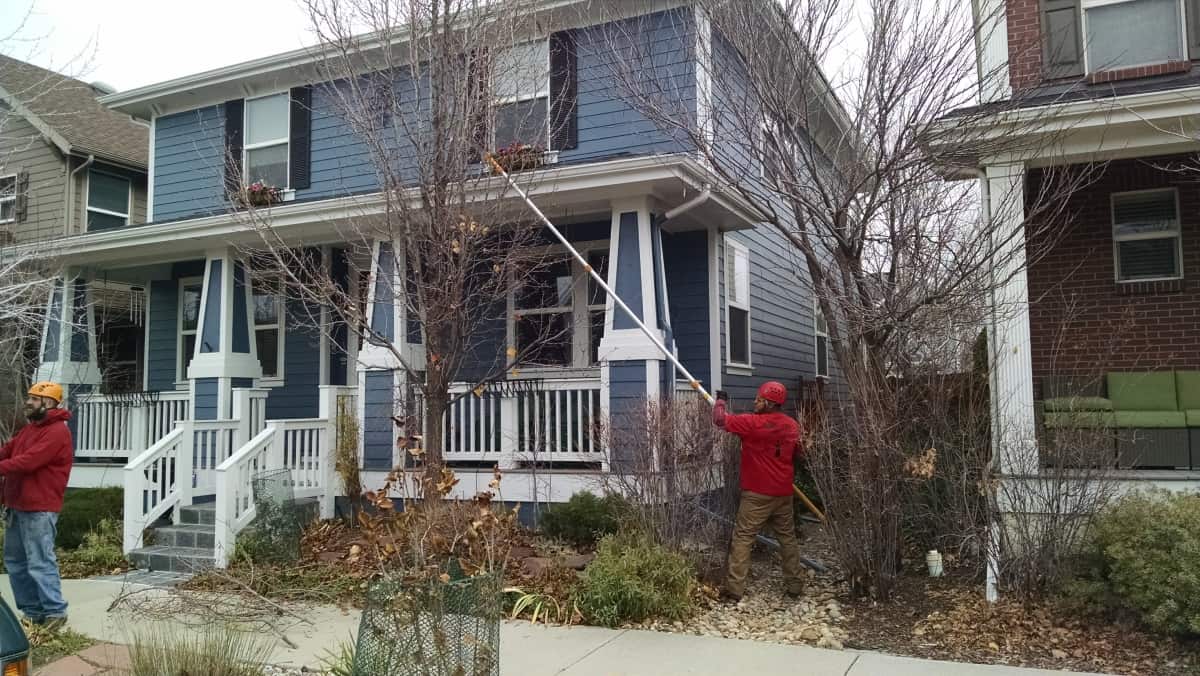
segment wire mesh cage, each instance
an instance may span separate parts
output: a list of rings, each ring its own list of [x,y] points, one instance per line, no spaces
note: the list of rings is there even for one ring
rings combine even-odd
[[[499,676],[499,631],[501,615],[500,574],[493,572],[450,580],[446,574],[431,580],[415,581],[387,578],[376,581],[368,589],[366,603],[360,624],[354,660],[354,676]]]
[[[294,563],[300,559],[300,546],[303,527],[303,514],[295,499],[290,469],[276,469],[258,473],[252,477],[253,497],[256,509],[255,520],[246,534],[245,542],[251,550],[251,556],[257,563]]]

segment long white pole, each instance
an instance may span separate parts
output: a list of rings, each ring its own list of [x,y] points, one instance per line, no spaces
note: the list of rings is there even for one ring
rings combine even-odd
[[[713,403],[713,397],[690,373],[665,345],[611,288],[579,252],[530,198],[527,194],[489,153],[485,158],[493,169],[504,177],[509,185],[522,199],[558,240],[584,268],[593,280],[597,282],[604,291],[628,316],[656,347],[687,380],[692,388],[701,394],[708,403]]]

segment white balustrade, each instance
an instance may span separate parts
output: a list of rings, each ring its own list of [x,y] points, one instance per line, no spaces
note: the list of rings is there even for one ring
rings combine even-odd
[[[166,391],[143,398],[139,394],[117,395],[89,394],[81,396],[75,403],[73,409],[76,433],[76,457],[134,457],[171,432],[176,422],[189,419],[188,391]]]
[[[188,497],[213,494],[216,490],[215,477],[215,469],[233,454],[241,446],[239,436],[239,420],[214,420],[192,421],[191,425],[193,432],[193,449]],[[190,498],[184,504],[191,504]]]
[[[142,533],[169,509],[180,502],[180,471],[181,459],[191,453],[191,433],[188,423],[184,422],[127,464],[124,470],[124,519],[123,550],[127,553],[142,546]]]

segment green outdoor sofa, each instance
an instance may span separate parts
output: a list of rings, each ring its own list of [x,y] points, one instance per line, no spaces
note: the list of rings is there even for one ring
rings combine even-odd
[[[1102,383],[1086,383],[1068,378],[1051,377],[1043,381],[1042,417],[1046,431],[1051,434],[1072,430],[1093,430],[1097,454],[1115,453],[1118,466],[1130,468],[1192,469],[1194,456],[1200,462],[1200,371],[1159,371],[1155,372],[1109,372]]]

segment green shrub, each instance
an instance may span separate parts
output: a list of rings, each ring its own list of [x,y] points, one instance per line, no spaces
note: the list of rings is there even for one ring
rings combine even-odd
[[[603,536],[613,534],[619,530],[622,516],[626,511],[627,503],[621,496],[610,495],[600,498],[587,490],[573,495],[568,502],[553,506],[541,516],[539,526],[543,535],[562,539],[577,545],[593,544]]]
[[[1200,495],[1158,492],[1126,496],[1097,516],[1091,536],[1083,574],[1067,586],[1068,597],[1089,606],[1133,611],[1153,630],[1180,635],[1200,635]]]
[[[211,625],[202,632],[190,632],[162,628],[135,635],[129,648],[130,666],[127,672],[132,676],[160,676],[164,674],[192,674],[208,676],[261,676],[264,672],[263,664],[271,654],[272,644],[261,635]]]
[[[79,547],[73,550],[62,551],[58,557],[62,576],[66,578],[79,578],[111,573],[115,569],[121,567],[126,563],[122,548],[123,526],[120,521],[106,518],[102,520],[85,535]]]
[[[614,627],[624,622],[638,622],[652,617],[668,620],[683,619],[692,612],[692,595],[695,584],[695,573],[690,564],[683,556],[655,544],[643,535],[635,534],[606,535],[600,542],[596,558],[587,568],[572,599],[590,624]]]
[[[123,489],[119,487],[109,488],[71,489],[65,494],[63,507],[57,522],[57,536],[56,543],[59,548],[70,550],[79,547],[87,533],[95,528],[102,520],[109,519],[121,522],[123,514]]]

